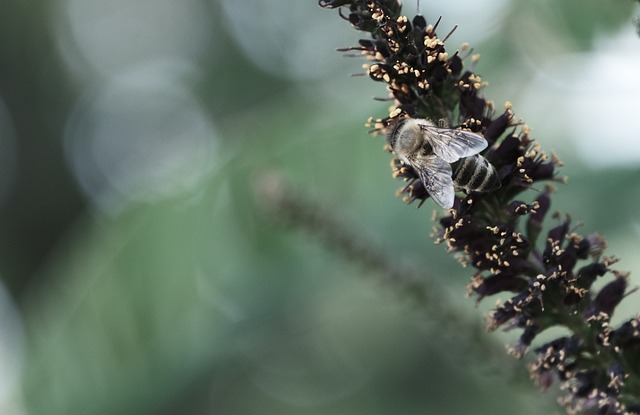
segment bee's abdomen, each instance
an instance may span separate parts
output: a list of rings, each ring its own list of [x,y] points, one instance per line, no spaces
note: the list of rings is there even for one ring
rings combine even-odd
[[[468,191],[485,192],[491,191],[500,187],[500,181],[496,170],[485,158],[479,155],[475,155],[461,159],[452,164],[454,183],[459,187]]]

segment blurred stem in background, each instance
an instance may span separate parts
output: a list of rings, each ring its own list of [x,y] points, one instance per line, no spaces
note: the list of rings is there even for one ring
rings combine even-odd
[[[400,300],[410,300],[411,305],[427,316],[427,322],[433,331],[441,333],[443,341],[459,345],[466,360],[503,360],[495,367],[506,372],[515,369],[515,365],[510,365],[503,357],[502,348],[487,336],[480,322],[465,314],[454,306],[455,302],[435,278],[405,265],[374,245],[373,240],[363,232],[353,229],[334,215],[317,200],[310,200],[307,195],[302,194],[285,181],[277,172],[261,173],[255,185],[257,199],[264,203],[266,211],[294,229],[304,230],[310,237],[320,242],[324,248],[361,266],[365,274],[369,275],[381,285],[383,289],[390,290],[398,294]],[[447,327],[441,331],[439,327]]]

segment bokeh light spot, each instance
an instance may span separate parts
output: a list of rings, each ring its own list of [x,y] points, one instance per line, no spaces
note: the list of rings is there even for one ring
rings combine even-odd
[[[83,190],[98,207],[107,210],[120,207],[125,201],[148,201],[171,194],[192,186],[207,173],[213,164],[215,139],[212,125],[199,103],[187,89],[163,79],[139,79],[134,75],[107,84],[98,90],[79,100],[70,118],[65,135],[66,152],[74,173]]]

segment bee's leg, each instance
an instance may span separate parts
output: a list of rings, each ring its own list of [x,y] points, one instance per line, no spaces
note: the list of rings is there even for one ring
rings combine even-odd
[[[438,119],[437,125],[439,128],[448,129],[449,127],[449,122],[445,119],[443,118],[439,118],[441,119]]]

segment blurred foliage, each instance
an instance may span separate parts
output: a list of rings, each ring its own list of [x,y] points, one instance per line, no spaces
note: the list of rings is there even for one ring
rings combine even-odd
[[[43,259],[62,233],[85,208],[85,204],[65,165],[61,143],[61,132],[71,105],[73,92],[55,49],[55,43],[48,27],[52,10],[48,1],[25,2],[18,0],[6,0],[0,6],[0,92],[11,116],[17,138],[16,171],[7,171],[5,163],[3,174],[15,176],[10,188],[10,195],[5,197],[0,216],[0,249],[2,253],[3,277],[12,292],[18,295],[30,282]]]
[[[494,362],[467,362],[447,327],[431,327],[428,318],[341,257],[328,253],[310,236],[286,230],[266,214],[252,190],[258,175],[277,169],[300,191],[323,204],[395,257],[425,271],[425,277],[440,279],[459,298],[469,277],[429,239],[431,206],[407,207],[392,195],[399,184],[391,178],[382,138],[370,138],[362,126],[368,116],[384,113],[384,105],[368,98],[385,95],[374,82],[345,75],[359,70],[360,61],[346,61],[336,52],[330,60],[308,62],[328,68],[322,76],[302,80],[267,72],[243,52],[228,27],[233,24],[217,1],[204,2],[209,12],[212,49],[199,59],[197,75],[185,82],[210,115],[220,142],[219,152],[205,181],[156,201],[130,203],[117,212],[102,212],[78,187],[64,155],[64,135],[72,107],[85,91],[104,81],[94,74],[80,76],[65,65],[54,24],[68,2],[4,0],[0,6],[0,95],[14,124],[16,149],[14,178],[2,200],[0,218],[1,276],[23,316],[26,346],[23,377],[7,380],[22,383],[21,396],[11,398],[20,414],[220,414],[487,413],[554,413],[553,396],[542,396],[519,375],[506,379]],[[603,32],[630,25],[631,2],[507,2],[496,33],[475,48],[484,54],[481,74],[498,85],[496,101],[516,93],[530,72],[520,70],[526,36],[518,27],[536,27],[539,34],[554,29],[542,42],[552,42],[553,50],[588,50]],[[593,171],[570,155],[564,157],[571,180],[557,195],[555,210],[568,211],[615,242],[617,233],[630,233],[629,222],[634,221],[638,170]],[[337,45],[319,35],[311,50],[330,50],[355,43],[356,36],[336,14],[320,10],[312,0],[305,18],[296,27],[328,27],[334,20],[344,27]],[[460,298],[460,310],[477,316],[480,311]],[[430,16],[438,12],[423,4],[423,14]],[[297,36],[286,24],[282,35]]]

